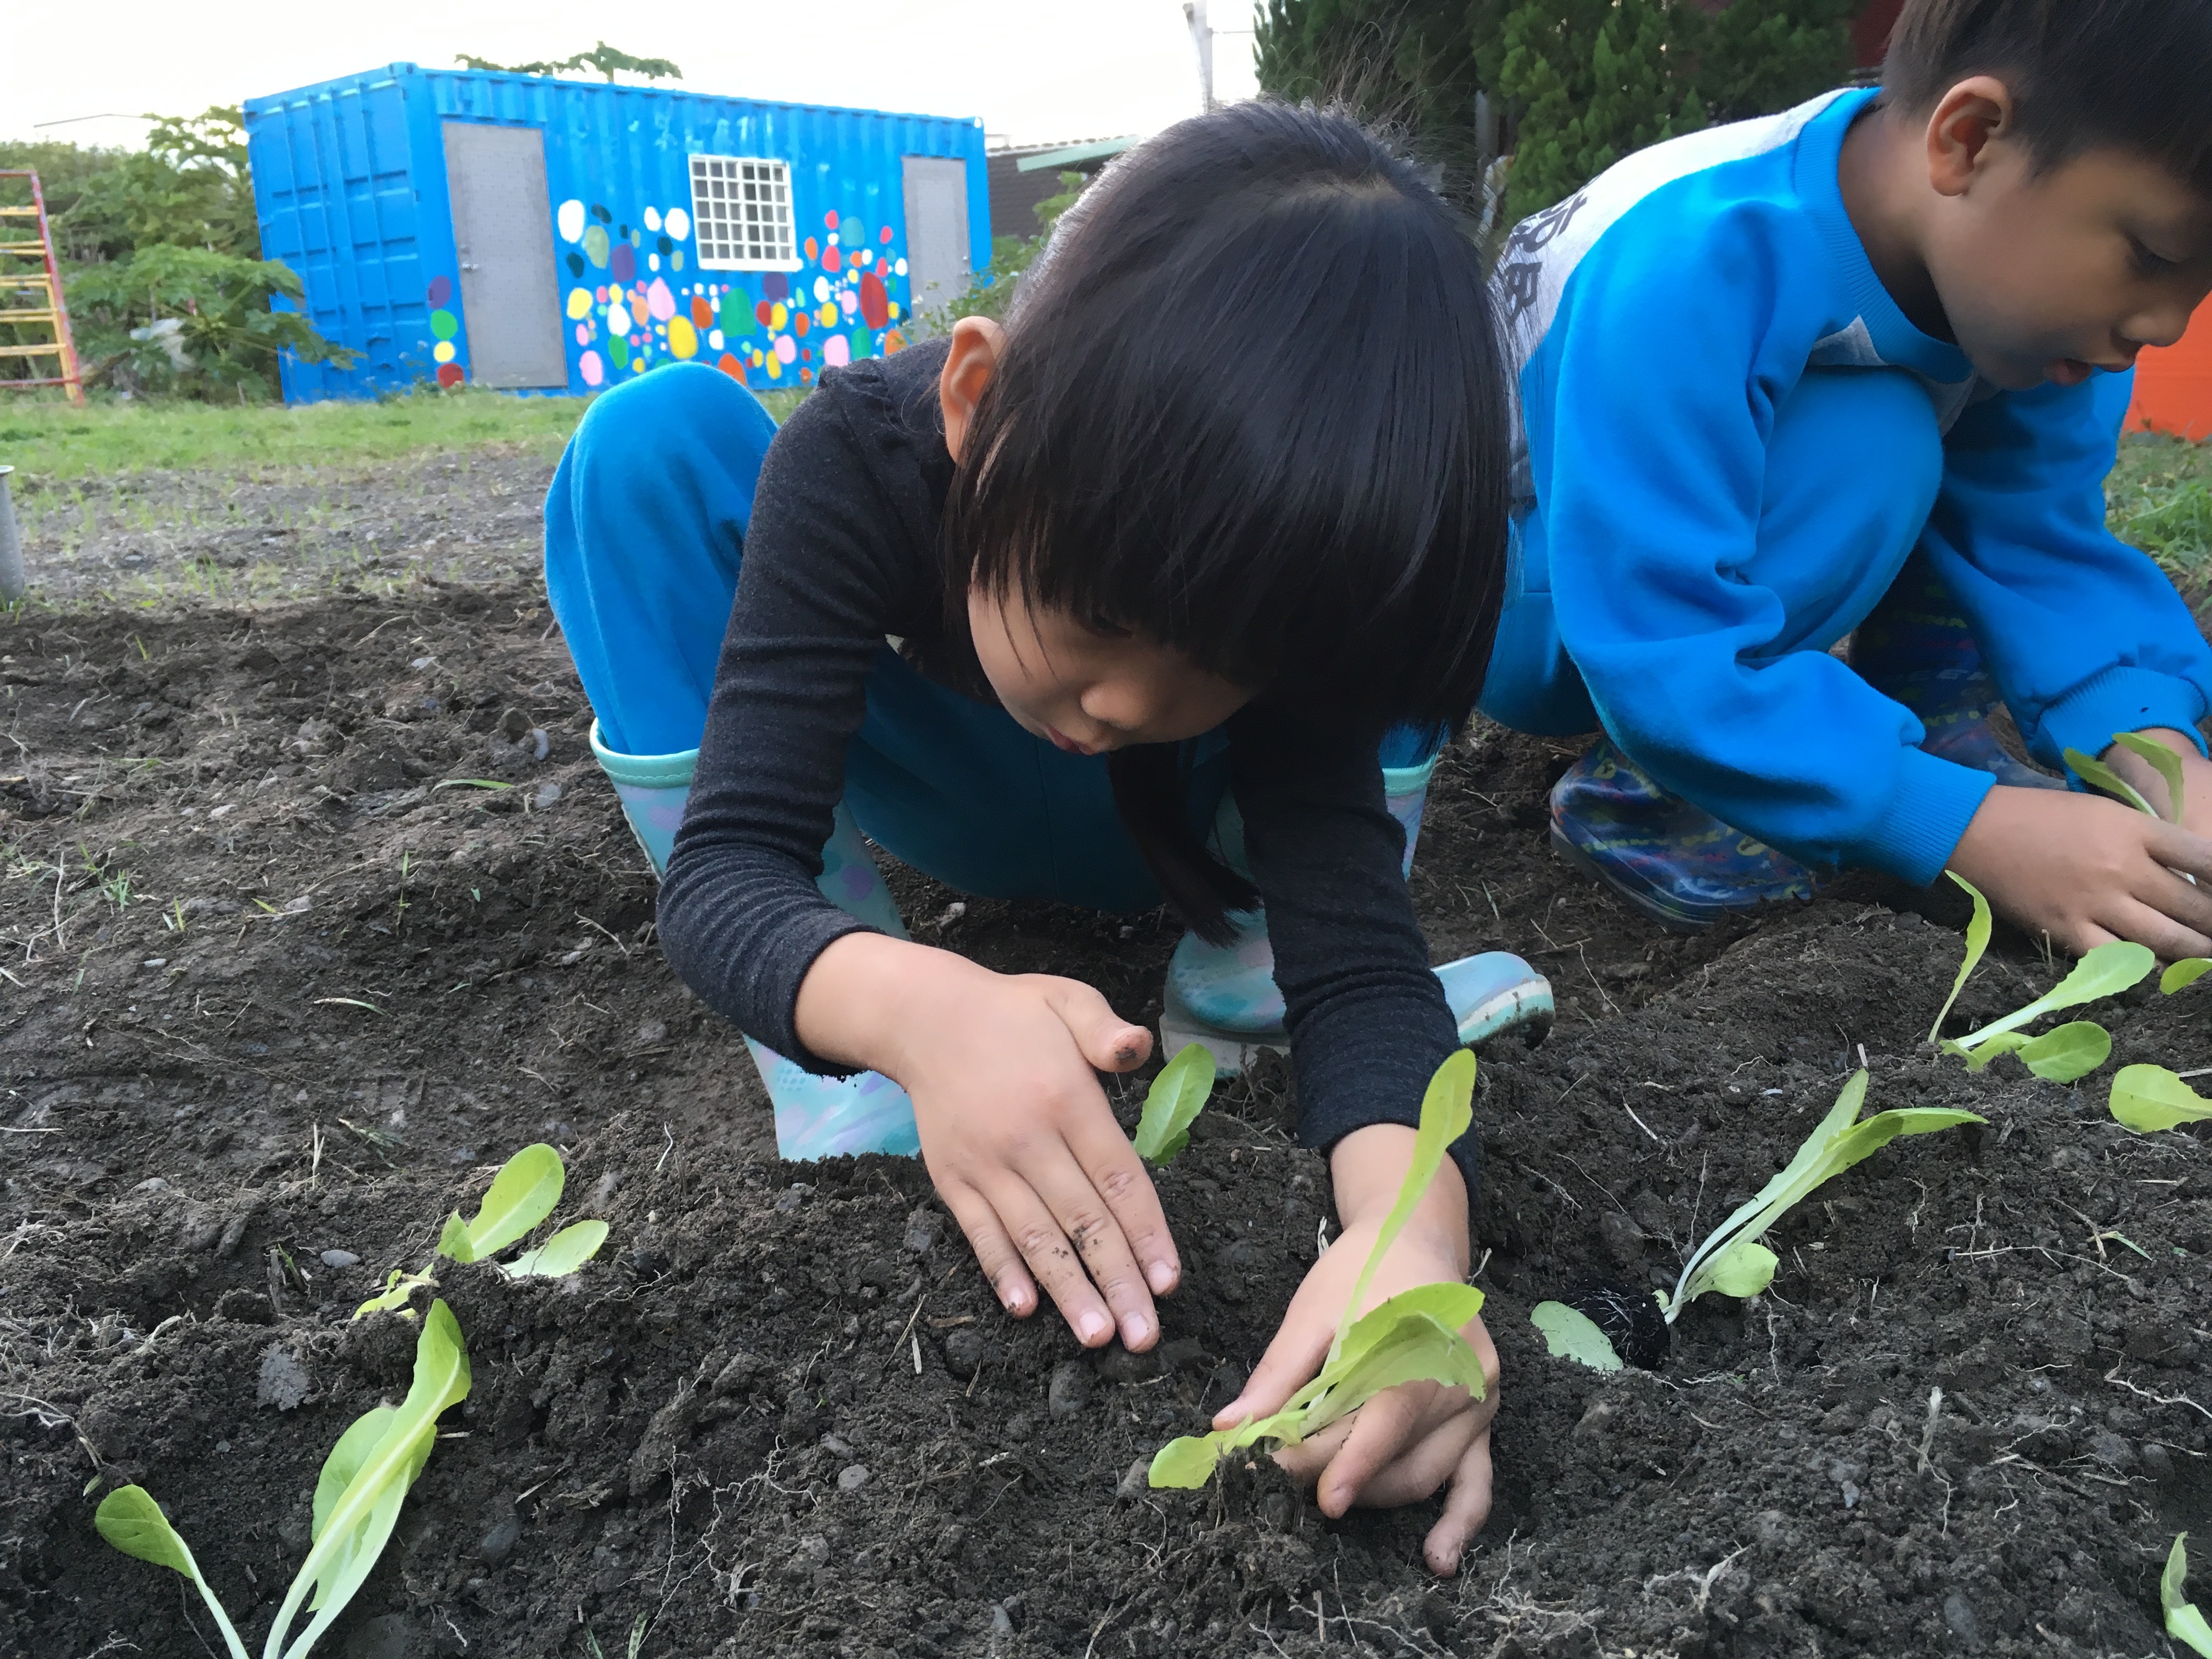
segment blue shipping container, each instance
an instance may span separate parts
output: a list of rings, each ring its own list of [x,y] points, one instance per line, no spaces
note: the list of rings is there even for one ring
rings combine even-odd
[[[676,90],[399,64],[245,103],[245,117],[264,257],[283,261],[303,279],[305,312],[322,336],[361,355],[349,369],[283,362],[285,398],[295,403],[465,381],[515,392],[584,394],[671,361],[705,361],[761,390],[811,384],[823,368],[898,349],[911,308],[952,297],[989,260],[990,231],[982,121],[754,101]]]

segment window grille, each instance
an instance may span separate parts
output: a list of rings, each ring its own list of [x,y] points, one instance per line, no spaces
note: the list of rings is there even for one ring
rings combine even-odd
[[[709,270],[786,270],[797,268],[787,165],[781,161],[702,155],[690,156],[692,210],[698,265]]]

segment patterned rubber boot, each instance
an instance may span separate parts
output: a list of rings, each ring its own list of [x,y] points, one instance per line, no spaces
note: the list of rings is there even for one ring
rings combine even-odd
[[[749,1036],[744,1040],[773,1104],[780,1157],[794,1163],[869,1152],[915,1156],[921,1149],[911,1102],[899,1085],[878,1073],[862,1073],[842,1078],[817,1076]],[[629,826],[657,875],[665,871],[691,782],[697,750],[654,757],[628,756],[605,746],[596,720],[589,735],[592,751],[614,786]],[[856,824],[842,805],[837,808],[817,886],[839,908],[894,938],[907,939],[908,933]]]
[[[1812,869],[1667,791],[1607,738],[1601,738],[1556,784],[1550,796],[1553,846],[1568,863],[1618,893],[1644,915],[1672,931],[1694,933],[1729,913],[1771,901],[1811,898],[1817,884]]]
[[[1179,942],[1169,964],[1161,1022],[1162,1048],[1170,1056],[1194,1042],[1212,1053],[1218,1075],[1236,1075],[1260,1049],[1288,1052],[1284,1000],[1276,983],[1263,910],[1233,915],[1236,935],[1227,945],[1215,946],[1187,932]],[[1533,1048],[1553,1024],[1554,1003],[1550,982],[1518,957],[1490,951],[1437,968],[1463,1044],[1480,1042],[1515,1031]],[[1413,767],[1383,769],[1386,805],[1406,831],[1403,874],[1410,875],[1434,759]],[[1244,869],[1242,817],[1229,798],[1217,820],[1214,850],[1233,866]]]
[[[1871,686],[1909,708],[1927,729],[1921,748],[1931,755],[1994,775],[2002,786],[2063,789],[2066,783],[2016,759],[2003,748],[1990,720],[2002,702],[1967,623],[1942,580],[1925,560],[1916,555],[1851,640],[1850,665]]]

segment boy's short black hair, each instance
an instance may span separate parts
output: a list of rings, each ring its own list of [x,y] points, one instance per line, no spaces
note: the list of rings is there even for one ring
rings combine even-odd
[[[2212,0],[1908,0],[1892,37],[1883,70],[1884,101],[1908,112],[1927,111],[1959,82],[1983,73],[2005,80],[2015,100],[2020,136],[2041,166],[2051,167],[2094,148],[2118,147],[2148,155],[2203,188],[2212,188]]]

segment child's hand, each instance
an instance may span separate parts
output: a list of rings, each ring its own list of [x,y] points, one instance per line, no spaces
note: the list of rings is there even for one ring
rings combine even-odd
[[[1950,860],[1950,867],[1980,889],[1995,907],[2029,933],[2077,954],[2116,939],[2136,940],[2168,959],[2212,954],[2212,839],[2188,829],[2154,820],[2131,807],[2106,797],[1999,786],[1987,795]],[[2203,885],[2193,885],[2176,872],[2194,875]]]
[[[2184,773],[2185,810],[2180,821],[2183,827],[2199,836],[2212,837],[2212,763],[2199,754],[2194,742],[2180,732],[2166,729],[2148,729],[2140,735],[2167,746],[2181,759]],[[2173,819],[2166,782],[2154,768],[2117,742],[2100,757],[2149,801],[2164,818]]]
[[[1119,1334],[1130,1350],[1148,1349],[1159,1339],[1152,1296],[1171,1291],[1180,1276],[1176,1251],[1151,1181],[1108,1105],[1093,1070],[1129,1071],[1150,1054],[1150,1032],[1120,1018],[1094,988],[1062,977],[999,975],[951,953],[871,933],[852,933],[827,946],[802,981],[795,1017],[801,1039],[823,1057],[881,1072],[904,1086],[914,1104],[923,1157],[937,1190],[961,1225],[1002,1304],[1018,1317],[1035,1311],[1040,1279],[1080,1340],[1096,1348]]]
[[[1423,1382],[1389,1390],[1308,1442],[1277,1452],[1277,1462],[1303,1483],[1316,1483],[1322,1512],[1339,1517],[1355,1504],[1383,1508],[1424,1499],[1449,1481],[1452,1491],[1424,1547],[1427,1564],[1440,1577],[1455,1573],[1467,1544],[1488,1517],[1492,1488],[1490,1431],[1498,1403],[1498,1359],[1480,1318],[1462,1331],[1478,1352],[1488,1384],[1482,1401],[1472,1401],[1464,1390]],[[1217,1430],[1278,1410],[1325,1362],[1339,1320],[1407,1170],[1415,1131],[1398,1125],[1376,1125],[1346,1136],[1332,1152],[1332,1170],[1344,1231],[1306,1276],[1271,1345],[1238,1398],[1214,1415]],[[1463,1280],[1468,1263],[1466,1188],[1455,1165],[1447,1162],[1380,1267],[1360,1313],[1419,1285]]]

